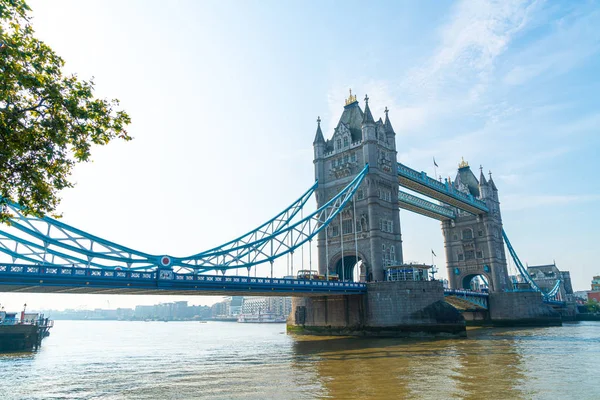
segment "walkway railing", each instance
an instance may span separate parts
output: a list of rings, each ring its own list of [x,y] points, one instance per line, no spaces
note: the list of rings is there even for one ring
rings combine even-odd
[[[485,202],[481,201],[470,194],[466,194],[457,190],[447,181],[444,183],[438,181],[430,177],[424,172],[418,172],[400,163],[397,163],[397,167],[398,175],[407,179],[411,180],[437,192],[453,198],[474,207],[479,210],[485,212],[489,212]]]
[[[455,219],[456,215],[452,209],[431,202],[410,194],[399,190],[398,194],[398,198],[400,203],[405,203],[415,207],[437,215],[445,219]]]

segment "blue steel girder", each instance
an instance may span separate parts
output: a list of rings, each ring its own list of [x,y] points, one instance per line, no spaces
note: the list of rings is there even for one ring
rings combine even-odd
[[[400,208],[421,214],[422,215],[442,221],[456,218],[456,215],[454,211],[448,207],[437,204],[431,202],[405,192],[399,190],[398,195],[399,204]]]
[[[29,263],[55,267],[66,266],[90,267],[106,270],[118,270],[125,269],[129,271],[152,270],[159,268],[167,268],[198,273],[214,270],[224,272],[229,269],[248,268],[266,262],[272,262],[276,259],[290,253],[311,240],[334,219],[349,202],[368,171],[367,164],[347,186],[323,206],[306,217],[302,216],[301,211],[317,187],[317,182],[297,200],[275,217],[252,231],[225,244],[188,257],[176,257],[144,253],[98,237],[48,217],[39,218],[25,215],[18,205],[4,201],[8,211],[12,214],[9,225],[14,229],[10,232],[0,229],[0,251],[11,257],[13,264],[18,260]]]
[[[63,293],[165,295],[181,294],[190,295],[221,295],[304,296],[352,294],[362,294],[366,292],[366,283],[280,278],[271,278],[178,273],[171,271],[116,271],[88,268],[9,264],[0,264],[0,292]]]
[[[25,237],[19,237],[0,230],[0,250],[18,259],[18,246],[20,245],[28,250],[38,249],[27,254],[35,257],[37,263],[47,263],[57,265],[83,265],[110,268],[110,266],[92,262],[96,259],[116,263],[118,267],[141,269],[161,265],[161,260],[164,256],[144,253],[98,237],[49,217],[38,218],[33,216],[26,216],[19,205],[7,202],[8,211],[13,215],[10,221],[10,225],[25,234]],[[304,194],[289,206],[270,220],[246,234],[239,237],[219,247],[220,249],[240,243],[253,242],[272,234],[287,226],[302,209],[314,192],[317,186],[316,181]],[[16,250],[12,250],[6,245],[7,239],[16,243]],[[214,249],[205,252],[210,253]]]
[[[541,288],[539,286],[529,274],[527,270],[523,265],[520,260],[515,250],[511,244],[506,233],[503,228],[502,233],[503,237],[510,254],[520,274],[531,287],[534,290],[541,293],[545,301],[550,301],[554,300],[559,291],[561,283],[561,279],[558,279],[554,286],[550,291],[546,292]]]
[[[267,262],[271,262],[284,255],[291,253],[304,244],[311,241],[319,232],[327,227],[350,201],[369,170],[366,164],[362,171],[341,191],[320,208],[301,220],[262,239],[254,242],[242,244],[238,246],[220,250],[213,249],[209,252],[199,254],[181,259],[181,263],[189,267],[201,264],[204,268],[221,270],[234,269],[243,267],[248,268],[255,265]]]
[[[487,207],[484,202],[474,197],[470,194],[463,193],[457,190],[449,182],[443,183],[438,181],[430,177],[424,172],[418,172],[400,163],[397,163],[398,178],[400,186],[405,187],[419,193],[460,209],[476,215],[489,212]]]
[[[489,293],[476,292],[468,290],[454,289],[444,289],[444,296],[447,298],[457,298],[471,304],[475,307],[471,311],[479,309],[489,309]]]

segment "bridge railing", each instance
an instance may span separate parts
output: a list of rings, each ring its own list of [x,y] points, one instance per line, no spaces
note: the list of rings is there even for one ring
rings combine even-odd
[[[366,288],[366,283],[337,281],[326,281],[284,278],[270,278],[199,274],[167,272],[167,273],[146,272],[130,271],[113,271],[97,269],[70,267],[33,265],[0,264],[0,274],[7,274],[38,276],[76,276],[88,279],[101,279],[105,278],[114,279],[155,280],[166,281],[191,281],[208,283],[247,284],[289,285],[298,286],[299,288],[307,287],[350,288],[357,289]]]
[[[6,273],[32,275],[71,276],[76,276],[98,278],[112,278],[135,279],[156,279],[156,272],[129,271],[107,270],[88,268],[69,267],[59,266],[35,265],[0,264],[0,273]]]
[[[489,293],[475,292],[475,291],[456,289],[444,289],[444,296],[451,296],[462,300],[479,307],[486,309],[488,309],[489,305],[488,303],[489,297]]]
[[[398,201],[408,204],[427,210],[436,214],[441,215],[450,219],[455,219],[456,217],[455,213],[450,208],[439,205],[402,191],[398,191]]]
[[[448,181],[445,183],[440,182],[430,177],[423,171],[420,173],[400,163],[397,163],[397,170],[399,175],[422,184],[444,194],[451,196],[468,204],[473,205],[483,211],[487,212],[489,210],[484,202],[474,197],[473,195],[464,193],[455,189]]]
[[[489,298],[489,293],[477,292],[468,290],[454,289],[444,289],[444,294],[447,295],[470,296],[481,297]]]

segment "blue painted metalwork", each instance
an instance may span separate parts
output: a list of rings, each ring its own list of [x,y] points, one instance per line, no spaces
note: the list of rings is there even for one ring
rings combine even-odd
[[[400,163],[397,163],[397,169],[399,177],[401,177],[430,189],[432,191],[456,200],[452,205],[470,212],[477,210],[477,211],[487,213],[489,211],[485,203],[471,195],[460,192],[453,187],[450,182],[442,183],[430,177],[424,172],[418,172]],[[443,198],[439,198],[435,198],[443,202],[448,202]],[[418,191],[418,188],[410,187],[409,188]]]
[[[556,296],[560,288],[561,279],[558,279],[554,287],[550,291],[546,292],[542,290],[528,273],[526,268],[522,264],[519,258],[511,244],[503,228],[502,233],[503,237],[506,243],[507,247],[520,274],[530,286],[534,290],[541,293],[545,302],[552,301],[556,301]]]
[[[436,204],[418,197],[402,191],[398,191],[398,198],[400,207],[431,217],[441,220],[456,219],[456,214],[451,208]]]
[[[477,307],[479,307],[487,310],[489,307],[489,293],[477,292],[468,290],[452,289],[444,289],[444,294],[446,297],[453,296],[461,299],[465,301],[473,304]]]
[[[368,170],[368,165],[341,191],[323,206],[306,217],[297,220],[299,213],[316,189],[317,182],[297,200],[272,219],[246,234],[225,244],[188,257],[174,257],[166,255],[155,255],[138,251],[98,237],[48,217],[38,218],[23,215],[22,210],[17,204],[7,203],[8,210],[12,215],[10,222],[14,232],[0,229],[0,251],[10,256],[14,264],[18,260],[29,263],[55,267],[76,266],[110,271],[120,269],[131,271],[152,271],[162,268],[170,269],[176,272],[190,272],[225,271],[230,269],[247,268],[267,262],[271,262],[280,257],[290,253],[311,240],[335,218],[348,203],[363,180]]]
[[[296,279],[278,278],[266,278],[180,273],[169,270],[148,271],[114,270],[57,266],[47,266],[24,264],[0,264],[0,288],[4,291],[21,291],[26,287],[28,292],[38,292],[42,293],[57,292],[96,293],[149,294],[170,294],[183,291],[192,295],[247,293],[264,295],[359,294],[366,293],[366,283]]]
[[[52,264],[67,265],[73,264],[109,268],[108,266],[92,262],[93,259],[108,260],[121,263],[125,262],[130,269],[132,265],[142,264],[146,265],[151,264],[165,265],[160,261],[164,256],[156,256],[134,250],[98,237],[51,218],[47,217],[40,218],[23,216],[21,206],[8,202],[8,210],[13,213],[10,225],[26,234],[26,238],[21,238],[4,231],[0,230],[0,235],[24,246],[31,250],[31,257],[38,253],[32,249],[44,249],[44,254],[52,256],[52,260],[59,256],[59,263],[53,261],[18,257],[25,254],[12,250],[6,246],[0,237],[0,250],[16,258],[37,262],[48,262]],[[289,224],[311,197],[317,186],[317,181],[302,196],[284,210],[262,225],[250,232],[221,246],[222,247],[243,241],[254,241],[278,231]],[[38,241],[34,242],[27,240],[27,236]]]

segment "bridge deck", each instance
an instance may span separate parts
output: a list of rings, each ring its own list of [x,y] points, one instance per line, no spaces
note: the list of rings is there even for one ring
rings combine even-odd
[[[466,290],[444,289],[445,300],[456,308],[461,311],[478,311],[487,310],[489,307],[489,293],[477,292]]]
[[[0,265],[0,292],[60,293],[162,295],[245,295],[268,296],[315,296],[366,293],[366,284],[362,283],[275,278],[211,275],[178,274],[171,271],[149,272],[113,271],[66,267],[49,267],[26,265]]]

